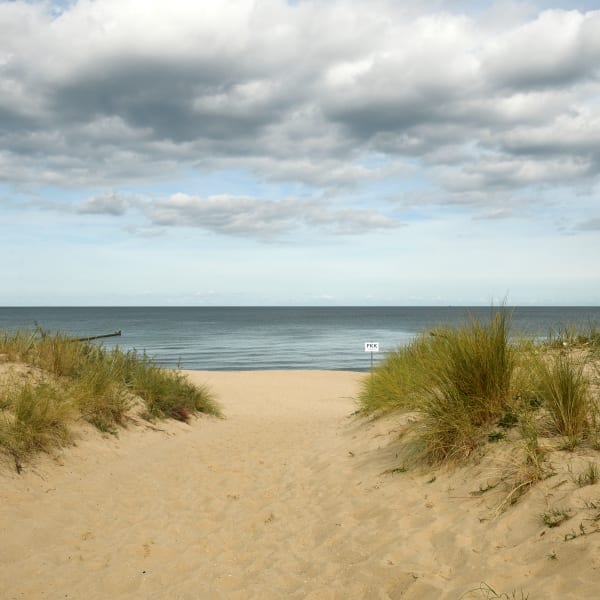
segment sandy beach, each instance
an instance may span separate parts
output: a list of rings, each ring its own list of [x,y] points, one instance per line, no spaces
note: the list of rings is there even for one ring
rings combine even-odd
[[[399,471],[398,436],[409,416],[364,420],[352,415],[361,374],[346,372],[188,372],[190,380],[208,384],[217,395],[226,418],[200,417],[188,425],[176,422],[131,425],[116,438],[83,429],[76,444],[54,458],[40,456],[18,476],[8,461],[0,466],[0,598],[5,599],[277,599],[282,598],[332,600],[356,599],[559,598],[596,598],[600,577],[600,536],[586,524],[586,534],[565,541],[600,499],[599,485],[576,487],[568,469],[586,462],[585,450],[572,454],[568,464],[556,465],[557,475],[543,482],[503,513],[495,511],[502,499],[501,486],[485,494],[474,494],[498,475],[486,460],[464,468],[432,471]],[[550,529],[541,514],[556,505],[571,509],[571,519]]]

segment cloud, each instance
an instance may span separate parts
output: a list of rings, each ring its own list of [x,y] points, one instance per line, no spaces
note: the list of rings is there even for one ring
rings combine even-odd
[[[277,201],[263,200],[251,197],[241,197],[220,195],[204,198],[178,193],[165,199],[152,201],[145,207],[144,212],[153,225],[160,227],[195,227],[219,234],[256,238],[264,241],[277,239],[282,235],[300,228],[324,229],[336,234],[358,234],[370,231],[396,228],[403,225],[397,220],[372,211],[353,209],[335,209],[316,201],[308,200],[289,199]]]
[[[474,192],[482,190],[489,192],[507,190],[536,185],[552,185],[574,182],[593,174],[592,164],[587,160],[574,158],[541,157],[536,160],[528,157],[517,157],[506,154],[496,154],[482,157],[466,165],[461,165],[458,169],[454,166],[439,168],[436,172],[441,185],[450,192]]]
[[[600,59],[600,11],[583,14],[578,11],[549,10],[540,14],[538,18],[506,32],[499,36],[490,44],[483,56],[483,66],[489,77],[498,84],[517,89],[558,88],[594,78],[598,75]]]
[[[595,217],[581,223],[576,228],[581,231],[600,231],[600,217]]]
[[[78,206],[78,212],[85,214],[106,214],[116,216],[124,215],[127,210],[128,203],[123,197],[114,192],[104,195],[91,197]]]
[[[477,220],[498,220],[510,218],[514,216],[513,210],[509,207],[502,208],[497,208],[486,212],[486,213],[479,215],[474,218]]]
[[[476,194],[487,188],[516,189],[560,181],[572,186],[598,178],[600,127],[600,11],[554,10],[534,12],[512,2],[503,19],[494,18],[494,11],[474,11],[474,3],[317,0],[294,3],[277,0],[194,3],[182,0],[81,0],[73,5],[0,1],[0,181],[14,185],[50,184],[65,187],[115,187],[170,177],[191,169],[245,168],[264,181],[300,182],[317,190],[339,191],[406,173],[407,166],[433,180],[449,203],[459,191]],[[374,153],[385,157],[385,167],[366,166]],[[80,209],[102,211],[102,202],[96,198]],[[171,215],[176,208],[156,207],[156,214]],[[286,229],[283,217],[265,228]]]
[[[249,196],[215,195],[203,197],[180,193],[176,193],[164,198],[143,198],[114,191],[90,197],[77,204],[62,202],[33,204],[37,208],[88,215],[103,214],[127,219],[124,230],[137,237],[154,237],[162,235],[168,228],[181,227],[198,228],[215,234],[250,238],[262,241],[273,241],[301,229],[308,231],[326,231],[335,235],[354,235],[398,228],[404,225],[399,219],[371,210],[344,207],[340,209],[321,199],[299,199],[267,200]]]

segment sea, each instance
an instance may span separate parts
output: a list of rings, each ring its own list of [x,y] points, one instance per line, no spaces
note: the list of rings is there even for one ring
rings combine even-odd
[[[252,370],[305,369],[367,371],[385,358],[386,354],[410,342],[415,336],[441,325],[459,325],[471,319],[489,320],[493,309],[489,307],[0,307],[0,330],[12,332],[19,330],[33,331],[38,327],[47,332],[59,332],[74,337],[96,336],[120,331],[122,335],[93,341],[109,349],[117,346],[124,350],[144,352],[163,367],[197,370]],[[600,326],[600,307],[505,307],[512,317],[512,336],[527,335],[540,340],[556,334],[567,327],[587,328],[591,325]],[[377,344],[378,352],[365,351],[366,343]]]

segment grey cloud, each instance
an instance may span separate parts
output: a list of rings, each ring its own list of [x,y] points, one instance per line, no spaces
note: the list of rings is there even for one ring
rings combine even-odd
[[[323,188],[341,188],[352,187],[358,183],[362,183],[382,180],[391,177],[405,175],[410,169],[404,165],[395,162],[381,166],[368,166],[341,161],[325,157],[320,160],[304,158],[284,157],[277,159],[270,157],[249,157],[246,164],[264,175],[265,179],[272,181],[295,181],[319,186]],[[234,163],[229,160],[219,160],[210,163],[221,168],[232,167]]]
[[[125,214],[129,205],[126,200],[115,192],[112,193],[100,196],[95,196],[84,201],[78,208],[78,212],[85,214],[106,214],[114,216],[120,216]]]
[[[276,201],[263,200],[251,197],[217,196],[203,198],[181,194],[176,194],[168,198],[150,202],[145,209],[145,213],[154,225],[162,227],[195,227],[221,234],[249,237],[265,240],[277,239],[281,235],[303,227],[322,228],[338,234],[355,234],[369,231],[395,228],[402,225],[397,220],[372,211],[352,209],[336,209],[315,201],[292,199]]]
[[[249,168],[263,180],[299,182],[329,191],[400,174],[407,162],[436,177],[451,202],[455,193],[476,194],[484,189],[518,189],[524,186],[560,181],[573,183],[596,178],[600,165],[598,87],[600,56],[600,12],[550,11],[527,17],[515,8],[504,22],[457,13],[456,2],[398,2],[375,0],[288,3],[281,0],[236,4],[212,3],[209,11],[201,3],[149,1],[143,15],[131,10],[130,0],[115,2],[79,2],[54,14],[42,5],[0,2],[0,180],[6,182],[106,187],[159,177],[175,177],[181,169]],[[214,207],[209,211],[215,230],[250,230],[258,225],[222,217]],[[265,236],[309,220],[291,213],[275,215],[273,226],[265,225]],[[386,168],[366,167],[364,158],[375,151],[385,156]],[[154,206],[155,219],[177,219],[175,207]]]
[[[543,161],[552,156],[574,156],[600,163],[600,114],[595,114],[593,110],[587,108],[570,114],[561,115],[549,123],[526,126],[514,131],[510,131],[498,137],[498,141],[505,151],[517,156],[522,155],[539,156]]]
[[[131,225],[127,225],[123,230],[134,236],[142,238],[153,238],[162,236],[165,232],[164,229],[154,227],[150,226],[150,227]]]
[[[216,78],[224,75],[217,62],[213,67],[216,72],[210,73],[195,64],[184,65],[155,62],[134,61],[124,65],[109,65],[105,72],[88,74],[55,87],[50,101],[53,113],[66,125],[74,122],[85,123],[98,118],[119,117],[133,130],[148,132],[152,138],[171,140],[183,143],[202,138],[207,140],[251,136],[277,118],[286,105],[277,96],[276,86],[265,85],[269,89],[261,95],[259,89],[262,82],[245,79],[250,75],[229,73],[234,82]]]
[[[599,73],[600,55],[600,11],[584,15],[576,11],[551,10],[543,13],[537,19],[500,36],[484,55],[483,66],[489,77],[496,80],[499,84],[522,90],[549,87],[562,87],[587,79],[596,79]]]
[[[475,217],[476,220],[500,220],[510,218],[514,216],[512,208],[508,207],[503,207],[492,210],[486,212]]]
[[[600,215],[599,217],[595,217],[581,223],[576,228],[581,231],[600,231]]]
[[[466,165],[439,168],[433,172],[443,188],[453,193],[506,191],[517,188],[522,189],[529,186],[552,185],[569,185],[592,174],[592,166],[588,161],[571,158],[562,160],[555,157],[533,159],[502,154],[498,154],[483,157]]]
[[[341,235],[354,235],[373,231],[398,228],[404,226],[399,220],[378,212],[353,208],[338,208],[325,201],[296,199],[270,200],[242,196],[216,195],[205,198],[181,193],[174,194],[166,198],[153,199],[130,196],[114,191],[89,198],[77,205],[61,203],[40,207],[63,212],[76,212],[80,214],[101,214],[122,217],[129,212],[128,222],[123,229],[135,236],[150,237],[162,235],[166,229],[174,227],[188,227],[201,229],[217,234],[251,238],[263,241],[274,241],[298,229],[319,230]]]

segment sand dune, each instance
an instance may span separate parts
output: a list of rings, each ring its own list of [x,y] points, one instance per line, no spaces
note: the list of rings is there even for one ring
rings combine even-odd
[[[483,495],[471,494],[498,476],[487,461],[464,469],[429,472],[385,472],[399,465],[397,438],[406,416],[366,422],[351,416],[361,374],[343,372],[189,372],[190,379],[208,383],[219,396],[226,419],[200,417],[189,425],[178,423],[158,424],[156,430],[134,425],[115,439],[88,432],[56,461],[42,457],[18,476],[7,463],[0,466],[0,599],[114,599],[383,599],[494,598],[489,586],[504,598],[597,598],[600,587],[600,537],[588,526],[586,533],[566,542],[564,536],[592,514],[595,501],[600,506],[600,485],[577,487],[565,466],[506,511],[496,516],[495,509],[502,498],[501,486]],[[543,525],[541,514],[552,506],[571,507],[573,518],[553,529]],[[584,454],[572,456],[572,461],[586,462]]]

